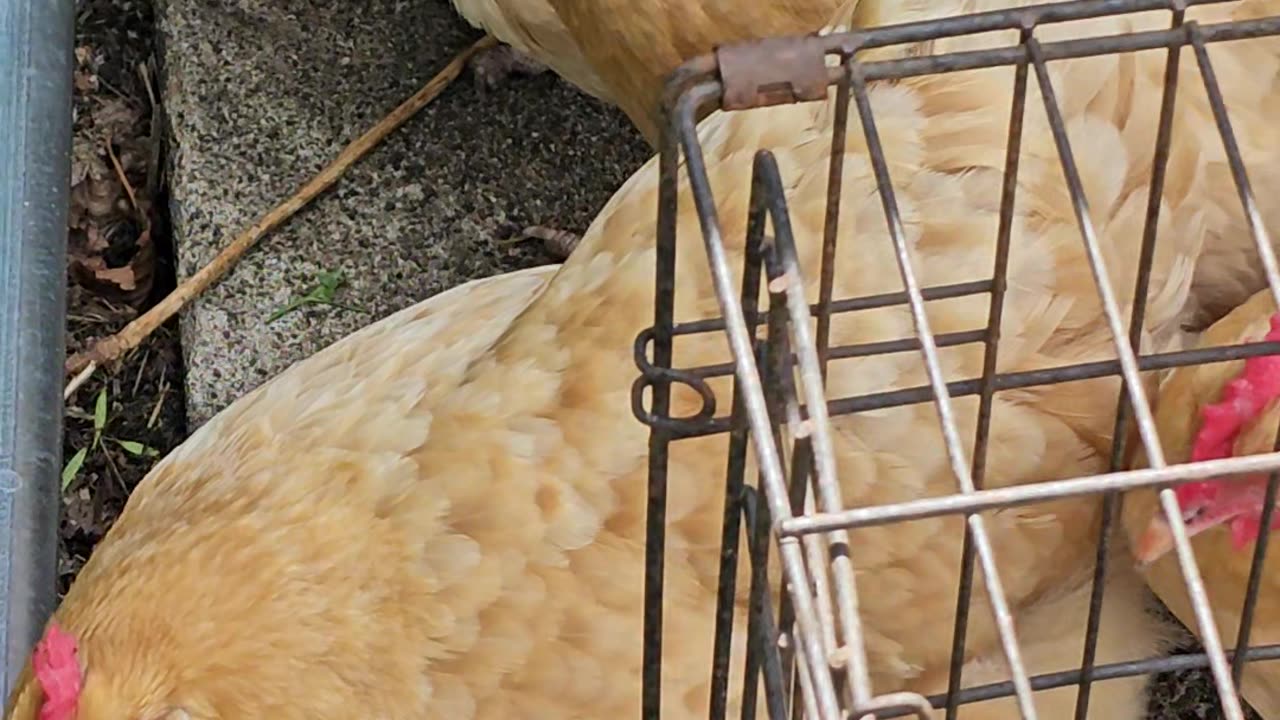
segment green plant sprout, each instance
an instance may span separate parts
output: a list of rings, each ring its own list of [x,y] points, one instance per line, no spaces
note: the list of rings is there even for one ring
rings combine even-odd
[[[106,386],[97,395],[93,415],[93,436],[89,446],[80,448],[65,464],[61,476],[61,488],[64,493],[78,475],[90,453],[100,449],[104,441],[110,441],[134,457],[155,457],[160,454],[157,450],[137,441],[120,439],[106,434],[105,430],[108,423],[108,396]]]
[[[271,323],[288,314],[306,305],[326,305],[356,312],[364,312],[361,308],[346,305],[335,301],[335,296],[339,288],[346,282],[340,271],[321,271],[318,276],[317,284],[304,295],[296,298],[270,315],[266,322]]]

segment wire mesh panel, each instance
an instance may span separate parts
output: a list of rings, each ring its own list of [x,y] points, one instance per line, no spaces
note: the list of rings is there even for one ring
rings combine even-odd
[[[1280,659],[1280,646],[1250,647],[1249,640],[1278,483],[1271,474],[1236,637],[1221,637],[1173,488],[1181,483],[1280,470],[1280,452],[1171,464],[1161,444],[1151,398],[1154,372],[1280,352],[1280,342],[1254,342],[1186,350],[1152,346],[1148,301],[1168,279],[1158,238],[1175,139],[1195,78],[1208,124],[1216,133],[1238,214],[1263,279],[1280,306],[1280,272],[1241,154],[1255,138],[1238,138],[1210,48],[1280,34],[1280,18],[1253,11],[1215,23],[1198,17],[1196,10],[1250,6],[1248,0],[1088,0],[1031,6],[1008,0],[990,12],[801,38],[778,38],[728,47],[682,66],[668,85],[660,164],[655,323],[637,338],[633,411],[651,428],[644,643],[643,716],[659,718],[662,705],[663,621],[669,471],[673,446],[698,438],[725,438],[724,509],[713,651],[708,663],[711,720],[738,706],[743,718],[954,717],[961,705],[1011,696],[1021,717],[1036,718],[1036,690],[1075,685],[1074,714],[1085,718],[1094,682],[1194,667],[1209,668],[1227,719],[1244,718],[1237,689],[1246,660]],[[985,183],[993,218],[984,276],[936,285],[921,270],[920,218],[904,214],[893,176],[910,161],[885,150],[900,127],[878,123],[877,88],[934,76],[933,97],[946,97],[948,77],[1003,68],[1010,92],[985,111],[1003,122],[997,183]],[[909,686],[882,688],[876,658],[883,629],[865,623],[865,602],[883,589],[859,568],[858,530],[900,526],[935,518],[959,518],[953,541],[960,551],[944,691],[927,694]],[[1078,497],[1097,499],[1084,642],[1077,670],[1033,674],[1019,640],[1025,578],[1002,573],[993,537],[1009,511]],[[1058,93],[1074,77],[1055,64],[1139,52],[1160,54],[1152,106],[1150,158],[1134,161],[1144,175],[1131,234],[1133,274],[1117,271],[1114,233],[1100,231],[1089,193],[1099,187],[1090,162],[1080,163],[1081,132],[1069,121]],[[1071,222],[1073,254],[1057,257],[1059,275],[1071,273],[1087,286],[1107,357],[1027,369],[1001,369],[1012,287],[1027,283],[1026,260],[1011,261],[1038,210],[1016,211],[1028,172],[1052,159]],[[1203,652],[1098,664],[1099,629],[1124,491],[1157,487]],[[697,122],[708,109],[751,112],[803,103],[829,103],[829,155],[821,224],[793,228],[797,180],[768,148],[754,154],[743,239],[726,236],[719,197],[737,190],[712,180]],[[1018,477],[992,459],[993,417],[1000,394],[1115,378],[1099,442],[1100,470],[1052,478]],[[948,476],[946,492],[913,496],[910,488],[891,491],[883,503],[859,495],[845,418],[865,416],[864,431],[891,409],[913,406],[931,420],[941,439],[937,467]],[[890,260],[898,290],[840,295],[847,247]],[[691,264],[691,243],[703,257],[682,271],[709,273],[719,318],[677,319],[677,264]],[[837,364],[855,359],[861,375],[874,376],[877,358],[918,357],[922,382],[886,381],[875,391],[842,396],[830,388],[857,386]],[[999,651],[1008,681],[964,686],[967,646],[976,621]],[[851,208],[851,164],[859,164],[884,234],[863,238],[847,215]],[[931,302],[984,302],[985,325],[939,333]],[[698,335],[726,340],[732,362],[685,366],[675,357],[680,340]],[[867,341],[856,317],[904,307],[911,336]],[[731,697],[734,633],[744,631],[747,636],[740,697]],[[981,373],[956,377],[955,352],[970,352]],[[681,232],[680,209],[692,203],[699,233]],[[674,413],[676,392],[699,399],[694,413]],[[723,410],[712,384],[731,378],[730,406]],[[1124,21],[1091,36],[1086,23],[1108,18]],[[922,152],[946,152],[941,140]]]

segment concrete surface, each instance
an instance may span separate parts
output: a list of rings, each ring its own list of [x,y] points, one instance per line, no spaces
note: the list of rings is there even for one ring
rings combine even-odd
[[[469,279],[551,261],[538,248],[497,244],[521,226],[538,223],[581,232],[618,185],[648,157],[649,151],[621,114],[580,93],[549,73],[533,78],[516,77],[486,96],[477,91],[469,73],[350,171],[345,178],[247,256],[231,275],[202,296],[181,318],[189,420],[193,429],[238,397],[301,358],[377,318]],[[170,163],[171,199],[180,281],[211,259],[230,238],[300,186],[351,141],[416,90],[480,33],[457,18],[446,0],[372,0],[328,3],[323,0],[164,0],[159,6],[164,92],[171,132]],[[348,282],[335,299],[362,312],[314,305],[267,324],[271,312],[308,291],[324,271],[340,271]]]

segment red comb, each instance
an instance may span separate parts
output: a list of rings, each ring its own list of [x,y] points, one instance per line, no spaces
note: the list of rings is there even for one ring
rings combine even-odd
[[[1280,397],[1280,355],[1266,355],[1246,359],[1242,372],[1225,386],[1219,402],[1205,406],[1202,410],[1202,424],[1194,440],[1191,462],[1231,457],[1234,443],[1245,423],[1255,418],[1274,400]],[[1211,482],[1195,482],[1182,485],[1176,490],[1180,501],[1211,500],[1216,493],[1219,484]],[[1280,312],[1271,317],[1269,333],[1263,338],[1264,342],[1280,341]]]
[[[51,623],[44,636],[34,649],[32,662],[34,675],[42,690],[45,698],[40,711],[40,720],[68,720],[74,716],[82,686],[82,673],[77,657],[77,641],[72,635],[61,630],[56,623]]]

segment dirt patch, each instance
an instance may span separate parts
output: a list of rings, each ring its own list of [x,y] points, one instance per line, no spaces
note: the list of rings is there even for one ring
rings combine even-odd
[[[153,6],[149,0],[84,0],[79,3],[76,29],[75,122],[68,266],[69,271],[67,341],[69,353],[84,349],[92,340],[118,331],[173,287],[174,264],[166,214],[167,198],[163,184],[157,89]],[[59,549],[59,594],[64,593],[94,547],[118,516],[130,492],[157,461],[186,438],[181,356],[175,322],[171,322],[120,361],[101,369],[68,400],[63,449],[67,464]]]

